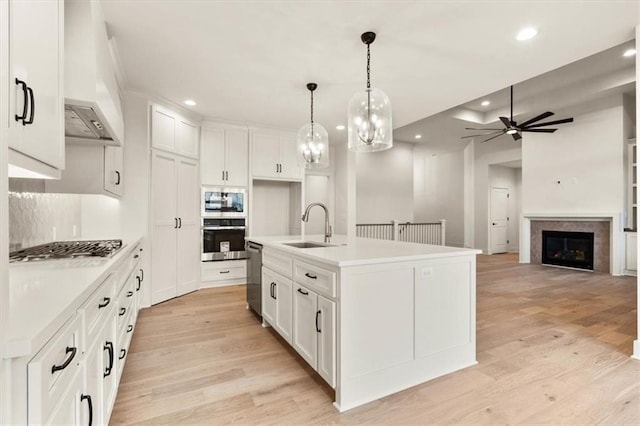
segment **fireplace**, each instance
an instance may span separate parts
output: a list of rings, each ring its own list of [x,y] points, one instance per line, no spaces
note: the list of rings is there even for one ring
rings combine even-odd
[[[554,231],[542,230],[542,264],[544,264],[589,270],[594,271],[594,232],[578,232]]]

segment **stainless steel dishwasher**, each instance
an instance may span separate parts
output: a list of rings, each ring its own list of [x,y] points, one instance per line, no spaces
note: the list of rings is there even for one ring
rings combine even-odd
[[[246,289],[246,293],[247,305],[259,315],[262,316],[261,303],[261,278],[262,256],[262,245],[256,243],[249,240],[246,245],[246,250],[248,254],[248,269]]]

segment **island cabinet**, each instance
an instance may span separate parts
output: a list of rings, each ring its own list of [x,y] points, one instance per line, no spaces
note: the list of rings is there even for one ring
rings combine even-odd
[[[291,279],[269,268],[268,257],[264,256],[264,260],[262,274],[263,317],[290,345],[292,341],[292,293],[293,283]]]

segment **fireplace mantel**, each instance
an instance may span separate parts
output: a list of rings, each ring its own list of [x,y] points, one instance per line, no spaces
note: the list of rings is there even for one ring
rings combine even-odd
[[[623,243],[622,212],[567,212],[563,213],[553,212],[524,212],[521,218],[520,229],[520,263],[531,263],[531,221],[541,220],[548,221],[608,221],[610,224],[610,273],[613,275],[623,275],[622,265],[623,251]]]

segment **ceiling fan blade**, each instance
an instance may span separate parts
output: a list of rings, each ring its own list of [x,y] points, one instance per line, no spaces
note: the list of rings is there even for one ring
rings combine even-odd
[[[552,112],[547,111],[520,124],[519,127],[521,128],[527,126],[527,125],[538,121],[551,116],[555,114]]]
[[[517,141],[522,139],[522,136],[518,133],[514,133],[510,135],[513,137],[514,141]]]
[[[469,130],[481,130],[479,131],[486,130],[495,131],[499,130],[503,130],[504,129],[488,128],[471,128],[467,127],[464,129]]]
[[[499,117],[500,121],[508,128],[511,127],[511,123],[508,118],[504,117]]]
[[[558,129],[532,129],[526,128],[528,129],[521,129],[522,132],[530,132],[547,133],[552,133],[556,131]]]
[[[480,142],[483,142],[481,143],[487,142],[498,137],[503,135],[504,133],[505,132],[501,132],[501,133],[490,138]]]
[[[471,138],[481,136],[489,136],[493,135],[497,133],[501,133],[500,134],[504,133],[504,129],[502,129],[497,132],[492,132],[481,134],[470,135],[461,137],[462,139],[467,138]]]
[[[531,126],[524,126],[527,128],[534,128],[559,124],[568,123],[572,122],[575,120],[572,118],[567,118],[565,119],[564,119],[548,122],[530,125]]]

